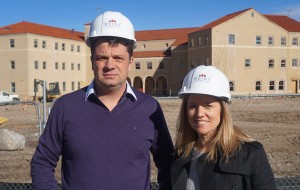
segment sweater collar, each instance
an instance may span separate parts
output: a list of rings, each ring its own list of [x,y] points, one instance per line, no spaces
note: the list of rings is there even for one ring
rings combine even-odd
[[[95,94],[96,95],[94,87],[94,79],[89,85],[87,89],[85,97],[85,102],[91,94]],[[127,80],[126,83],[126,92],[124,93],[125,95],[128,94],[132,96],[135,102],[137,99],[137,98],[130,85]]]

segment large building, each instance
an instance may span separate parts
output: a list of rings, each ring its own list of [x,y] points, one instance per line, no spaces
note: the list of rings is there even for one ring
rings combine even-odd
[[[286,16],[276,15],[264,15],[251,8],[227,15],[201,27],[154,30],[136,31],[137,47],[134,52],[134,64],[128,78],[132,86],[146,93],[156,96],[176,96],[180,88],[184,77],[187,72],[198,65],[213,65],[219,68],[229,77],[232,94],[281,94],[300,93],[300,22]],[[89,30],[89,24],[85,24],[85,33],[27,22],[21,22],[0,28],[0,89],[19,94],[24,99],[31,99],[34,93],[33,84],[35,79],[45,80],[49,84],[55,82],[59,82],[62,94],[71,92],[89,84],[93,77],[90,60],[90,50],[85,44],[85,38]],[[41,94],[40,86],[37,93]]]
[[[231,90],[233,94],[275,94],[300,93],[300,48],[299,44],[300,32],[300,22],[292,19],[286,16],[272,15],[263,15],[251,8],[242,11],[227,15],[223,17],[197,29],[189,34],[189,38],[188,59],[190,68],[200,64],[213,65],[221,69],[228,77],[230,81]]]
[[[86,84],[87,72],[87,66],[86,51],[87,47],[84,42],[84,33],[63,29],[27,22],[18,23],[3,27],[0,28],[0,89],[19,94],[22,100],[31,100],[34,94],[34,79],[43,80],[47,81],[48,84],[55,82],[59,82],[62,93],[70,92],[79,88]],[[42,88],[39,84],[39,86],[37,94],[42,95]]]

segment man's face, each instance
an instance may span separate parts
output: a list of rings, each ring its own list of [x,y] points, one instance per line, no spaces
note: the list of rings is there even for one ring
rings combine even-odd
[[[107,42],[100,42],[96,47],[93,55],[91,59],[92,63],[92,67],[94,74],[96,85],[100,85],[101,88],[119,89],[126,86],[126,82],[129,70],[130,71],[133,60],[133,57],[129,57],[129,54],[127,50],[127,47],[122,44],[115,44],[111,45]]]

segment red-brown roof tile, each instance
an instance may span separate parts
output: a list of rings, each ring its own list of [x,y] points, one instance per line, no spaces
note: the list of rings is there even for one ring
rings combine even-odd
[[[272,22],[273,22],[280,26],[289,32],[300,32],[300,22],[291,18],[287,16],[277,15],[268,15],[264,14],[264,16]]]
[[[66,39],[68,39],[80,41],[84,41],[84,34],[85,33],[72,30],[69,30],[55,27],[44,25],[23,21],[18,23],[2,27],[0,27],[0,35],[13,34],[29,33],[34,34],[48,36]]]
[[[226,15],[216,20],[205,25],[200,27],[195,30],[190,32],[190,33],[199,31],[212,28],[221,24],[241,14],[253,8],[249,8],[247,9],[233,13]]]
[[[195,30],[197,28],[195,27],[191,28],[182,28],[168,29],[156,30],[152,30],[136,31],[135,34],[137,41],[141,41],[160,40],[173,39],[175,40],[173,44],[171,45],[176,46],[181,45],[187,42],[188,34],[191,31]]]

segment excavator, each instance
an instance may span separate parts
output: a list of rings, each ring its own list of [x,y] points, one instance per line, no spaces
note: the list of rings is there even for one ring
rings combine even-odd
[[[59,97],[60,97],[61,93],[59,87],[59,82],[51,82],[53,83],[49,83],[49,88],[50,89],[46,88],[46,102],[50,102]],[[38,96],[37,98],[36,93],[38,90],[38,84],[41,84],[42,86],[42,80],[36,79],[34,79],[34,91],[35,95],[34,96],[34,100],[36,100],[36,98],[41,102],[43,102],[43,98],[45,98],[42,96]]]

